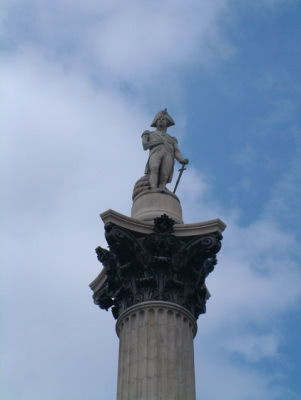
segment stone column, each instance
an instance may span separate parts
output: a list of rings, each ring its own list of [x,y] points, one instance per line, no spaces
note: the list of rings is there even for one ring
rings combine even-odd
[[[186,310],[182,307],[172,303],[159,301],[149,301],[131,307],[122,313],[117,322],[116,327],[117,334],[120,339],[118,371],[118,379],[117,400],[195,400],[195,386],[193,340],[197,330],[195,318]]]
[[[105,225],[105,236],[109,246],[109,250],[99,247],[95,251],[104,268],[90,286],[94,293],[94,302],[102,309],[112,309],[113,317],[117,319],[116,330],[120,339],[117,400],[195,400],[195,390],[193,340],[197,330],[196,321],[199,315],[206,312],[206,302],[210,295],[204,280],[212,272],[217,262],[216,255],[221,248],[222,232],[226,225],[218,219],[195,224],[175,224],[175,221],[166,215],[155,218],[153,223],[130,218],[110,210],[102,215]]]

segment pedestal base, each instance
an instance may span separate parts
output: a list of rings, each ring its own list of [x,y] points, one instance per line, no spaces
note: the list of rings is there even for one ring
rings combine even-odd
[[[154,218],[162,216],[164,214],[168,215],[171,218],[177,223],[183,224],[182,214],[182,210],[180,202],[177,196],[170,192],[158,189],[150,189],[143,192],[137,196],[133,202],[131,213],[131,217],[139,220],[148,221],[153,221]]]
[[[172,303],[157,301],[149,301],[131,307],[121,314],[116,325],[117,334],[120,339],[119,356],[117,400],[195,400],[195,385],[193,340],[197,330],[195,318],[186,310],[182,307]]]

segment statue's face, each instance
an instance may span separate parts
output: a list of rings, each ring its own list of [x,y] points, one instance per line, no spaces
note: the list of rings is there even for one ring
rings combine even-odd
[[[156,123],[156,125],[157,127],[166,128],[168,127],[168,121],[166,117],[164,116],[160,116],[162,117],[159,117]]]

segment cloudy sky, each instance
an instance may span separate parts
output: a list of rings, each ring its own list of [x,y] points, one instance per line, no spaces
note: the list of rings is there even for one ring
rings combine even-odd
[[[197,222],[219,217],[228,225],[216,269],[206,281],[212,296],[208,302],[207,313],[199,318],[195,349],[197,400],[301,400],[301,315],[300,217],[301,173],[301,2],[297,0],[132,0],[128,1],[114,0],[3,0],[1,16],[1,182],[1,244],[1,368],[3,400],[114,400],[116,391],[118,343],[111,313],[99,310],[93,303],[89,285],[101,269],[94,252],[96,245],[106,246],[99,214],[109,208],[130,215],[132,186],[143,173],[147,155],[141,147],[141,134],[150,124],[156,112],[166,107],[176,123],[169,133],[178,137],[182,154],[191,160],[179,188],[185,222]]]

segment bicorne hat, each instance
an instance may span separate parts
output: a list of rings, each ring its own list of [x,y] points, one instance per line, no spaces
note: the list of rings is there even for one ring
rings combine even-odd
[[[158,112],[155,117],[151,125],[149,126],[154,127],[156,127],[157,120],[162,116],[163,116],[167,119],[168,123],[168,126],[172,126],[176,124],[175,123],[171,116],[168,113],[166,108],[163,110]]]

